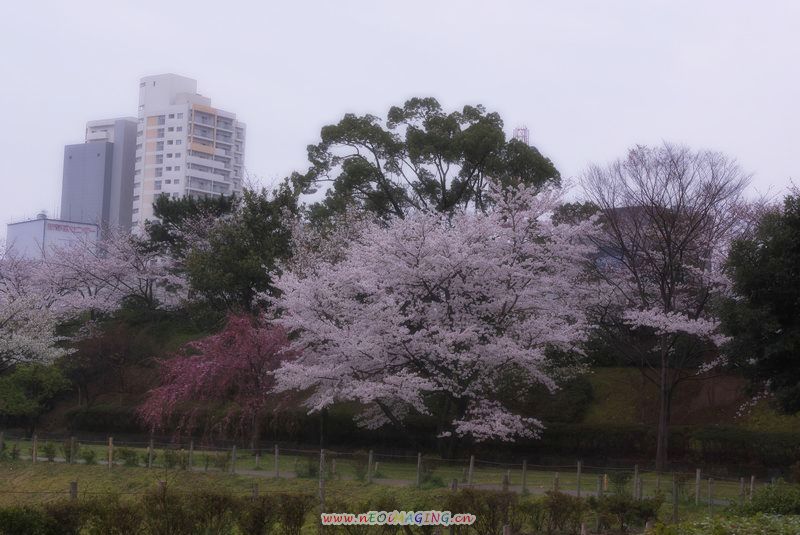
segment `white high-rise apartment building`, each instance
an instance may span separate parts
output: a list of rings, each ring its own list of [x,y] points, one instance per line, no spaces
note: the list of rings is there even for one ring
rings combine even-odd
[[[134,227],[142,225],[148,219],[153,219],[153,203],[156,197],[163,194],[175,198],[184,196],[207,197],[240,193],[242,185],[246,126],[236,120],[236,114],[211,107],[211,100],[198,94],[196,80],[172,74],[147,76],[140,81],[137,137],[134,179],[132,223]]]

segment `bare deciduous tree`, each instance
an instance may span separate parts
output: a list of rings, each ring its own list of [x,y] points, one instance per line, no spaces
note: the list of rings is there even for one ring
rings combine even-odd
[[[613,289],[611,302],[599,312],[599,331],[627,361],[639,367],[645,379],[653,382],[659,390],[659,406],[656,463],[658,469],[663,469],[667,461],[668,436],[672,398],[680,382],[698,378],[715,362],[715,347],[722,341],[712,306],[715,297],[730,287],[721,269],[725,251],[732,236],[741,230],[742,192],[749,180],[734,161],[717,152],[691,150],[682,146],[665,144],[654,148],[638,146],[630,150],[627,156],[604,167],[592,166],[581,181],[588,198],[598,206],[604,231],[598,244],[603,254],[597,263],[599,273]]]

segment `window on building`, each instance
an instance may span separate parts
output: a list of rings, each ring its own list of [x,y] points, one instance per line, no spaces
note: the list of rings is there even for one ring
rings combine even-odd
[[[156,155],[156,164],[163,164],[163,155],[159,154],[160,155]]]
[[[180,158],[181,157],[181,153],[180,152],[176,152],[175,155],[176,158]]]
[[[167,145],[172,145],[173,143],[173,141],[171,140],[167,140]]]
[[[180,145],[182,144],[182,140],[176,140],[175,143],[176,145]]]
[[[177,116],[178,119],[184,118],[183,117],[184,114],[182,113],[178,113]]]
[[[162,141],[158,141],[160,142],[156,142],[156,150],[159,151],[163,151],[164,149],[164,142]]]
[[[135,158],[135,162],[141,162],[141,156],[136,156]]]
[[[134,195],[133,197],[133,201],[138,201],[140,198],[140,196],[138,195]]]
[[[139,211],[139,209],[137,208],[133,208],[132,212],[133,214],[137,214]]]
[[[161,177],[163,174],[163,169],[159,167],[155,169],[155,176],[157,177]]]
[[[175,117],[175,115],[173,114],[169,114],[168,118],[169,117],[171,119]]]
[[[182,127],[180,126],[179,125],[176,129],[176,131],[180,132],[182,131]]]
[[[160,180],[156,180],[154,183],[154,189],[157,190],[161,190],[162,188],[162,183]]]
[[[175,171],[179,171],[180,170],[180,166],[175,166],[174,169]]]
[[[174,131],[174,127],[168,127],[168,132],[172,132]]]
[[[164,137],[164,130],[163,128],[159,128],[157,132],[157,137],[161,138]]]
[[[172,167],[171,166],[167,166],[166,169],[166,171],[172,171]]]
[[[180,179],[174,179],[174,184],[178,184],[180,183]]]

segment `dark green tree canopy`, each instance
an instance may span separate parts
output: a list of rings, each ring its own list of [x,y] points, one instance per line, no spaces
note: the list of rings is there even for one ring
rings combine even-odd
[[[292,178],[295,186],[306,193],[311,193],[324,184],[330,185],[324,200],[311,206],[312,218],[324,218],[353,205],[382,217],[403,217],[410,211],[449,211],[470,206],[480,210],[486,207],[485,191],[489,180],[494,180],[505,186],[522,184],[538,186],[560,183],[560,176],[553,163],[536,149],[517,140],[506,140],[500,115],[486,111],[483,106],[465,106],[461,111],[445,112],[435,98],[412,98],[401,107],[395,106],[390,109],[384,122],[377,116],[347,114],[336,124],[322,127],[320,143],[307,147],[311,166],[306,174],[295,174]]]
[[[732,339],[729,349],[737,364],[743,367],[758,384],[766,384],[775,396],[782,409],[792,413],[800,411],[800,323],[800,195],[795,191],[785,198],[782,210],[767,212],[761,219],[752,236],[734,242],[729,255],[728,268],[737,298],[729,301],[725,307],[723,325]]]

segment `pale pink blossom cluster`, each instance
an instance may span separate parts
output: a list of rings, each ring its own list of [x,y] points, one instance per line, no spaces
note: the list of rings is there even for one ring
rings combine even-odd
[[[400,422],[411,411],[428,414],[432,398],[442,405],[435,413],[445,416],[439,431],[441,437],[451,433],[480,440],[508,440],[537,433],[540,422],[513,414],[497,400],[496,389],[508,373],[554,390],[559,369],[548,358],[552,348],[575,352],[587,334],[586,308],[599,298],[600,288],[587,277],[587,261],[593,252],[588,236],[596,230],[593,223],[552,226],[545,217],[559,199],[555,192],[521,189],[495,196],[493,208],[488,214],[466,212],[449,215],[419,213],[387,223],[370,223],[358,231],[335,262],[322,260],[312,269],[285,273],[278,283],[280,297],[273,302],[282,313],[277,322],[295,335],[291,346],[301,357],[282,366],[276,373],[278,391],[299,390],[312,392],[306,402],[309,410],[319,410],[339,401],[356,401],[366,407],[360,423],[371,427]]]

